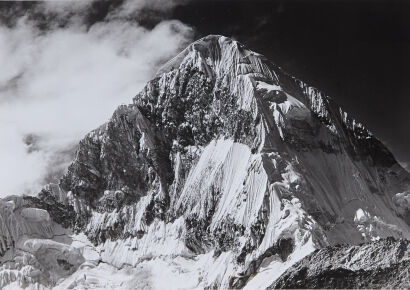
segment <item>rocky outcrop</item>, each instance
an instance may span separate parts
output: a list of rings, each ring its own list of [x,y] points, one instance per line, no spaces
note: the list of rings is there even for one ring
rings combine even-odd
[[[408,240],[395,240],[391,238],[357,246],[341,245],[321,249],[310,255],[287,270],[270,288],[283,288],[287,289],[302,288],[342,288],[346,289],[359,288],[401,288],[405,289],[410,287],[410,244]]]

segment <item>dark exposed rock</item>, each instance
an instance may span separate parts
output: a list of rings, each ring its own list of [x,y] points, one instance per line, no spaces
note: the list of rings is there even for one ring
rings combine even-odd
[[[67,261],[63,259],[57,259],[57,261],[58,265],[64,269],[65,271],[69,271],[73,269],[74,267],[75,266],[71,264]]]
[[[288,289],[301,288],[410,288],[410,242],[407,240],[397,240],[390,238],[388,239],[369,243],[358,246],[340,246],[328,247],[317,251],[287,270],[270,288],[284,288]]]
[[[33,207],[42,209],[47,210],[52,220],[66,228],[70,228],[74,227],[76,220],[77,216],[72,206],[63,204],[58,202],[54,196],[47,190],[43,189],[38,195],[38,197],[24,196],[23,198],[26,202],[23,207]]]

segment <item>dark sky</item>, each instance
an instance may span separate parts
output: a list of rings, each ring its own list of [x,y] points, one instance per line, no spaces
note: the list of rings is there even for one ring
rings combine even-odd
[[[324,91],[335,99],[344,109],[361,122],[389,147],[400,161],[410,162],[410,1],[299,1],[192,1],[177,7],[171,16],[194,27],[198,33],[197,38],[209,34],[220,34],[235,38],[253,50],[265,55],[272,61],[281,66],[289,73]]]

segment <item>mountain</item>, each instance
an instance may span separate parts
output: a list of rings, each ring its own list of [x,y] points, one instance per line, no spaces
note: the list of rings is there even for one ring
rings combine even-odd
[[[357,253],[370,254],[357,245],[364,243],[376,249],[380,243],[390,243],[385,255],[396,255],[395,246],[410,238],[410,174],[400,166],[386,147],[361,124],[352,118],[324,93],[291,76],[261,55],[226,37],[211,35],[196,41],[160,69],[158,73],[133,100],[132,104],[119,106],[108,122],[85,136],[79,143],[75,158],[58,184],[47,185],[37,196],[11,196],[0,201],[1,252],[0,287],[47,287],[66,288],[97,287],[126,288],[256,288],[301,285],[326,287],[334,284],[290,283],[288,277],[302,277],[301,271],[313,282],[319,274],[326,276],[331,269],[320,269],[322,255],[324,264],[340,260],[338,271],[369,271],[365,264],[345,269],[341,244],[345,244]],[[376,283],[357,284],[361,275],[345,287],[404,285]],[[315,259],[319,270],[313,274],[302,269],[310,260]],[[288,274],[294,264],[297,274]]]

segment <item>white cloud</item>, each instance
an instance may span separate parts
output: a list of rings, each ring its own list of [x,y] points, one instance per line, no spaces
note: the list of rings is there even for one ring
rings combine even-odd
[[[115,108],[122,103],[129,103],[133,97],[153,75],[162,62],[176,54],[191,38],[191,29],[178,21],[162,21],[150,31],[133,22],[119,19],[97,23],[88,28],[76,17],[74,23],[62,28],[40,31],[32,20],[22,17],[16,26],[11,28],[0,26],[0,121],[0,195],[17,194],[28,191],[34,193],[39,189],[44,178],[50,174],[50,167],[59,166],[55,161],[60,152],[76,142],[86,133],[108,120]],[[28,133],[38,137],[36,146],[38,150],[30,151],[23,139]],[[65,11],[64,6],[50,6],[53,11]],[[71,11],[89,7],[83,3],[76,8],[70,7]]]
[[[132,16],[139,13],[142,9],[146,8],[151,9],[155,11],[161,11],[163,12],[172,10],[176,5],[184,3],[189,1],[187,0],[166,0],[168,1],[160,0],[125,0],[123,4],[119,8],[115,10],[110,13],[109,18],[120,18]]]

